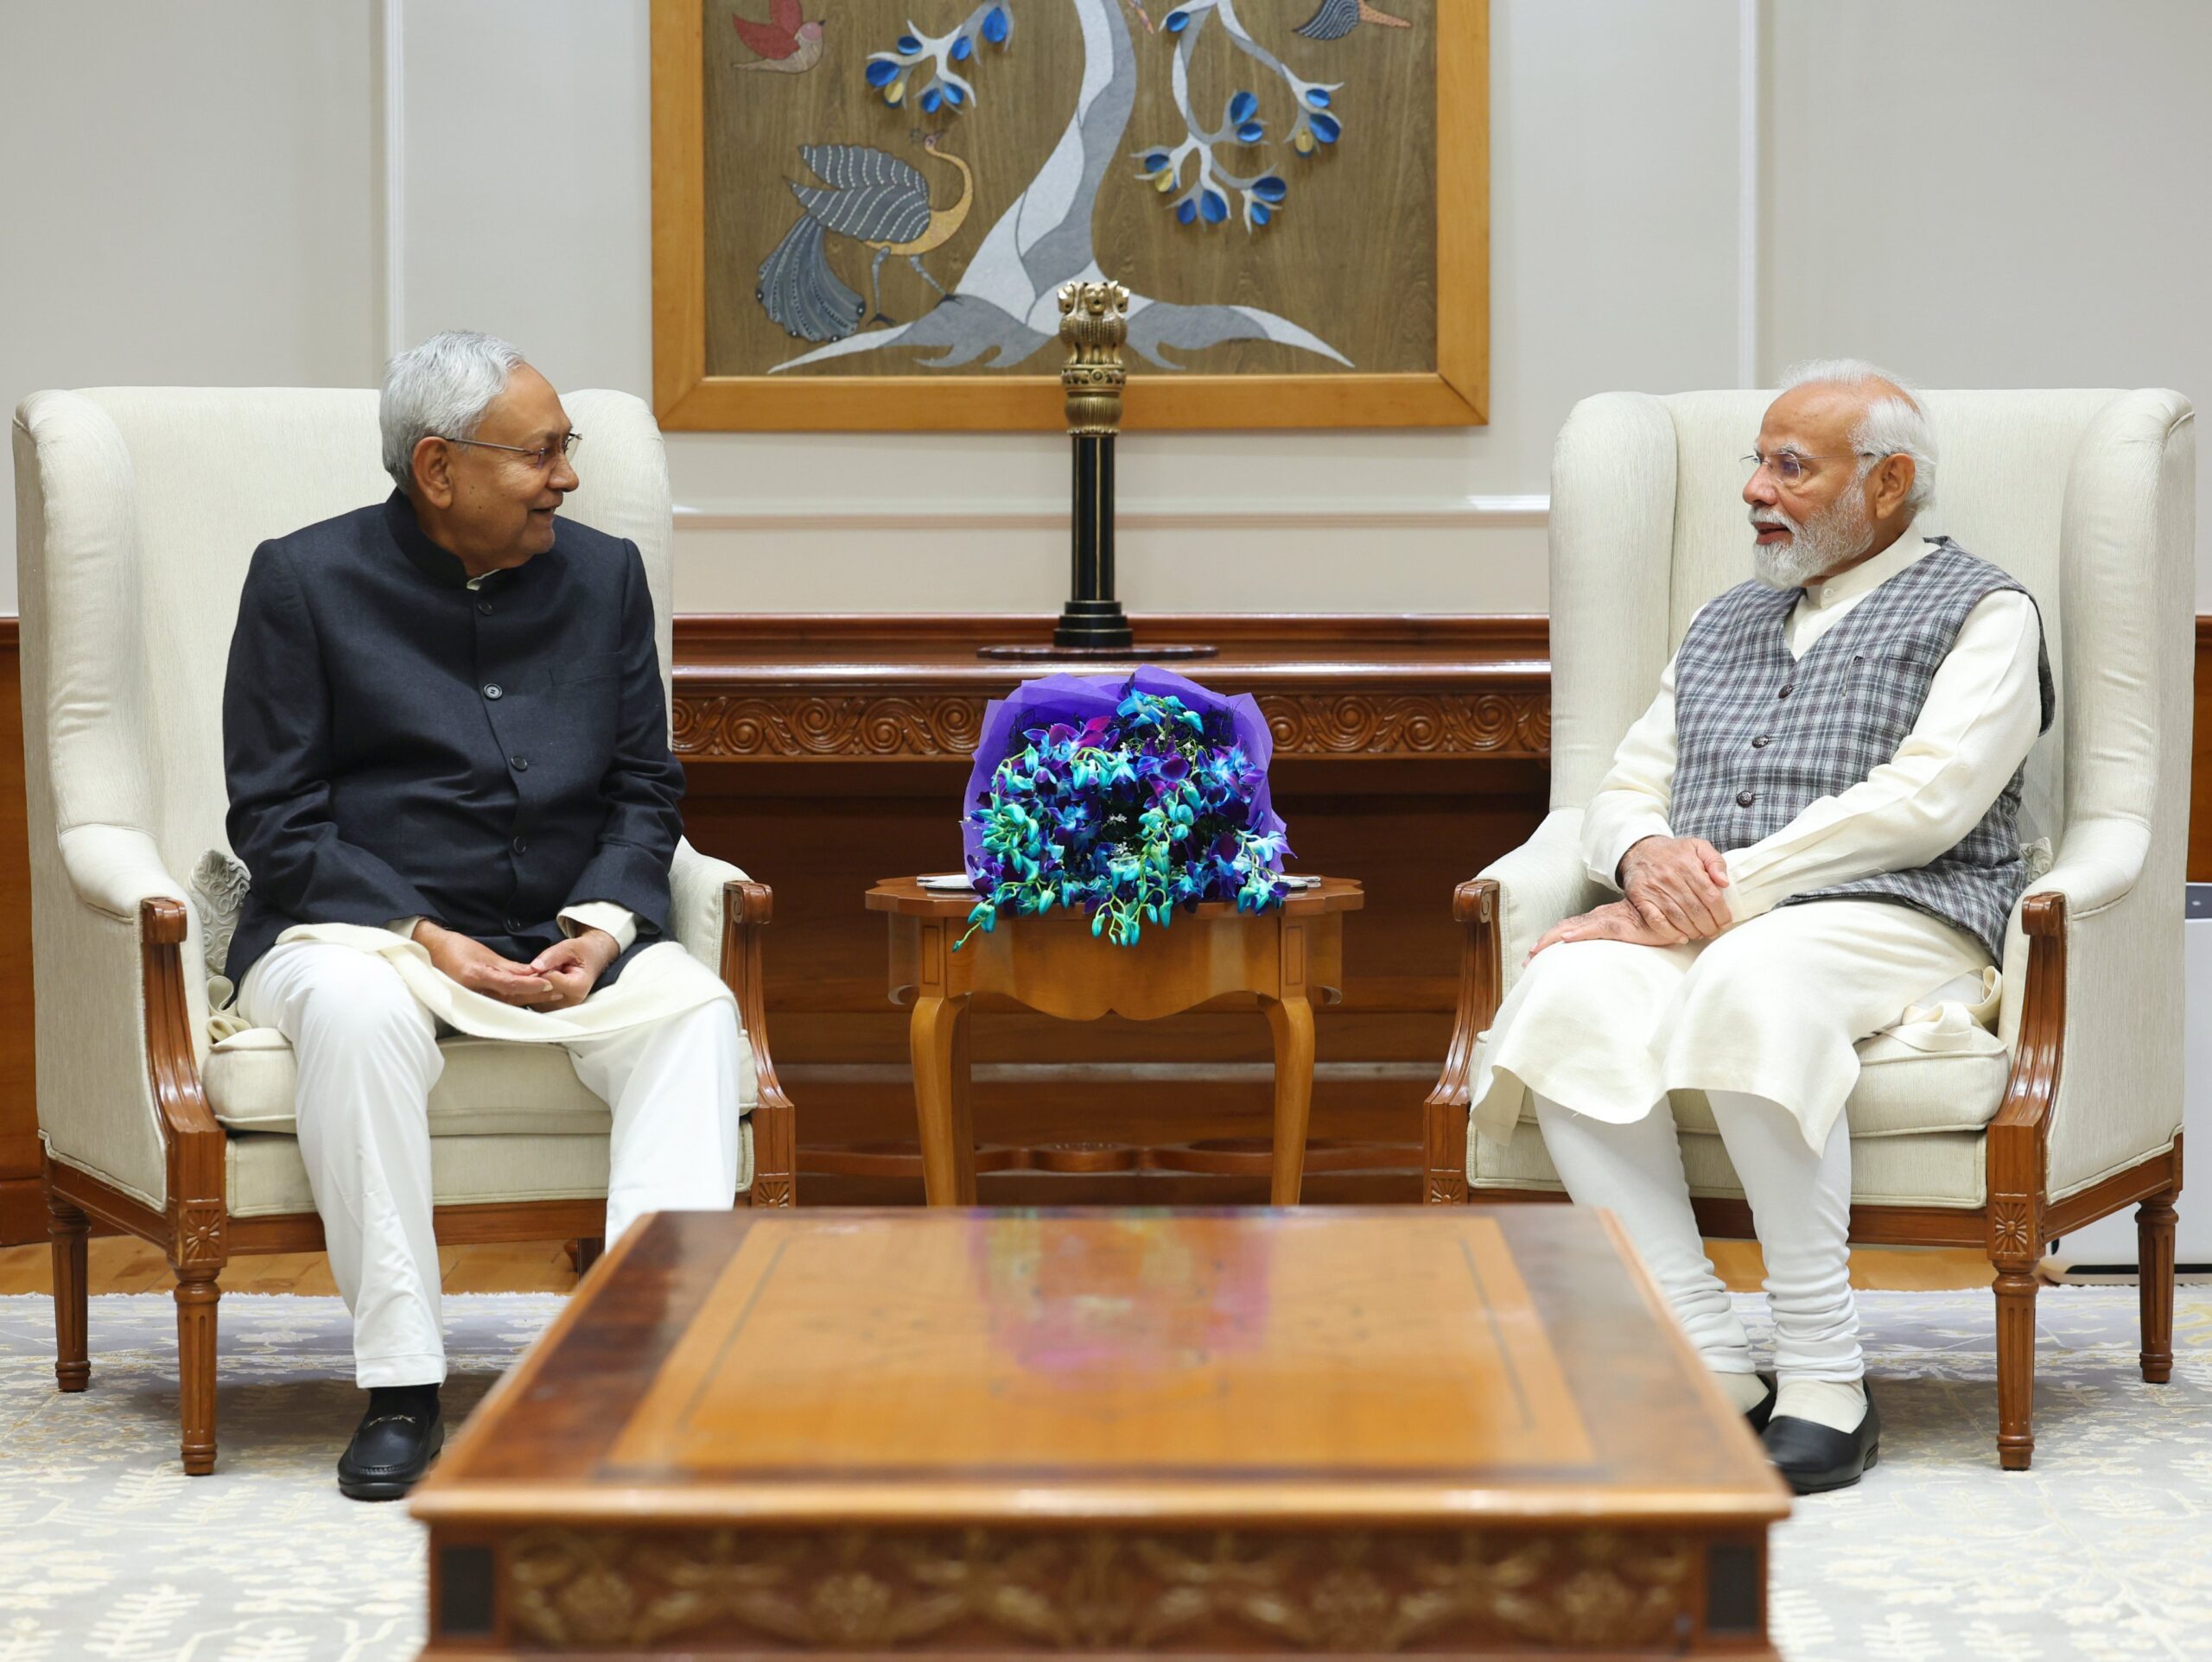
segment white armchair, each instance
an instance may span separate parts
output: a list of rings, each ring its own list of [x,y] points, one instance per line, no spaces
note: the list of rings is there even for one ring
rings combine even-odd
[[[217,1281],[232,1254],[320,1249],[323,1240],[293,1131],[293,1056],[273,1029],[212,1042],[202,917],[185,881],[206,850],[226,849],[220,705],[230,638],[249,557],[260,541],[382,498],[376,393],[356,390],[109,389],[34,394],[16,411],[14,433],[40,1120],[54,1248],[60,1388],[86,1387],[86,1237],[91,1218],[163,1246],[177,1276],[183,1466],[195,1475],[213,1469]],[[448,1063],[429,1103],[437,1234],[448,1242],[575,1238],[593,1248],[603,1226],[609,1115],[556,1049],[458,1037],[444,1041]],[[754,1204],[791,1203],[792,1119],[766,1053],[758,933],[770,915],[768,888],[681,843],[671,872],[677,938],[734,988],[751,1056],[739,1174]],[[564,401],[589,443],[569,514],[639,547],[652,587],[665,685],[671,637],[669,490],[661,439],[647,406],[624,393],[583,390]]]
[[[2130,1204],[2139,1204],[2144,1379],[2170,1375],[2175,1201],[2181,1185],[2182,924],[2192,702],[2194,443],[2191,406],[2170,390],[1946,391],[1926,395],[1942,449],[1935,517],[1942,531],[2019,577],[2039,601],[2060,697],[2057,723],[2030,758],[2023,835],[2049,839],[2056,857],[2015,911],[2005,948],[2001,1056],[1929,1055],[1880,1037],[1861,1044],[1861,1078],[1849,1105],[1856,1241],[1984,1246],[1996,1271],[1999,1462],[2012,1470],[2030,1465],[2036,1266],[2050,1241]],[[1586,878],[1578,850],[1581,812],[1696,608],[1747,573],[1742,458],[1771,394],[1731,390],[1674,396],[1605,394],[1575,408],[1554,448],[1550,547],[1554,733],[1551,811],[1533,838],[1459,889],[1454,912],[1466,929],[1458,1028],[1427,1120],[1427,1198],[1437,1202],[1562,1192],[1532,1116],[1503,1145],[1469,1137],[1468,1086],[1484,1035],[1538,935],[1605,898]],[[1705,1102],[1693,1094],[1674,1101],[1686,1167],[1708,1234],[1748,1236],[1750,1216]]]

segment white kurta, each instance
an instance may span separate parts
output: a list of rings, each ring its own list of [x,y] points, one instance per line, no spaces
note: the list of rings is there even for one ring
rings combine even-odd
[[[1712,941],[1662,948],[1603,941],[1566,942],[1539,954],[1510,993],[1480,1050],[1472,1088],[1475,1129],[1497,1141],[1510,1137],[1529,1089],[1592,1118],[1628,1124],[1674,1090],[1738,1091],[1782,1104],[1819,1151],[1857,1081],[1856,1043],[1884,1030],[1924,1030],[1927,1045],[1997,1044],[1985,1027],[1996,1010],[1996,972],[1983,945],[1964,931],[1901,904],[1840,899],[1775,910],[1787,898],[1865,876],[1922,866],[1954,846],[1978,822],[2025,758],[2040,731],[2039,618],[2027,595],[2005,590],[1974,608],[1931,684],[1917,723],[1893,758],[1847,790],[1817,801],[1772,836],[1726,854],[1732,927]],[[1619,860],[1643,837],[1672,835],[1668,819],[1675,763],[1675,664],[1669,662],[1654,701],[1624,739],[1608,775],[1585,811],[1582,850],[1592,879],[1616,889]],[[1865,596],[1929,550],[1916,524],[1873,559],[1806,591],[1788,619],[1788,650],[1799,658]]]

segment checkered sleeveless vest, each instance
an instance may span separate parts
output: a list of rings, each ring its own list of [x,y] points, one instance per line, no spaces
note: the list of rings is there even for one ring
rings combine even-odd
[[[1747,581],[1716,598],[1693,620],[1677,655],[1675,701],[1678,753],[1669,822],[1676,836],[1703,838],[1725,852],[1745,847],[1780,830],[1818,798],[1841,793],[1891,759],[1918,718],[1933,678],[1971,610],[1993,592],[2025,589],[2006,573],[1941,537],[1933,549],[1869,593],[1798,660],[1786,647],[1786,623],[1802,593]],[[1832,898],[1878,899],[1913,906],[1974,935],[1999,960],[2010,914],[2027,884],[2017,822],[2024,767],[1964,839],[1943,855],[1919,868],[1881,874],[1792,897],[1785,904]],[[2056,704],[2046,650],[2039,648],[2043,731],[2050,728]]]

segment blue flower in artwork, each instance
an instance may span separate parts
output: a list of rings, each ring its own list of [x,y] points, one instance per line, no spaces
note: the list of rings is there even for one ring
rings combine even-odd
[[[1164,21],[1163,27],[1171,34],[1182,32],[1191,22],[1191,14],[1186,10],[1179,10],[1170,13]]]
[[[1257,121],[1251,121],[1241,124],[1236,130],[1236,136],[1241,143],[1248,144],[1261,143],[1264,136],[1264,124]]]
[[[921,95],[920,105],[924,111],[934,113],[940,108],[943,102],[943,92],[939,86],[933,85]]]
[[[983,38],[995,45],[1005,45],[1011,32],[1011,21],[1008,15],[1002,8],[994,7],[984,17],[982,24]]]
[[[1228,213],[1228,205],[1225,199],[1218,193],[1210,189],[1202,193],[1201,200],[1203,215],[1208,223],[1217,224],[1225,222]]]
[[[1270,210],[1263,204],[1254,202],[1248,206],[1248,221],[1255,227],[1264,226],[1270,222],[1272,216]]]
[[[1328,89],[1320,86],[1309,86],[1305,92],[1306,100],[1310,108],[1316,110],[1325,110],[1329,108],[1332,101]]]
[[[1232,123],[1242,123],[1249,120],[1258,112],[1259,101],[1255,94],[1249,90],[1240,90],[1233,96],[1229,107],[1229,117]]]
[[[950,50],[950,54],[955,62],[964,62],[971,56],[974,49],[972,37],[963,34],[956,40]]]
[[[947,101],[957,108],[963,104],[964,96],[959,86],[948,82],[944,88],[944,95]]]
[[[1187,225],[1196,223],[1198,216],[1197,203],[1186,200],[1177,206],[1176,213],[1179,223]]]
[[[1285,181],[1277,175],[1268,174],[1256,181],[1251,187],[1252,193],[1268,204],[1281,204],[1287,196],[1288,187]]]
[[[1338,142],[1341,133],[1341,124],[1335,117],[1324,114],[1316,114],[1311,117],[1310,124],[1316,137],[1325,143],[1332,144]]]
[[[912,34],[900,35],[897,42],[898,49],[909,56],[918,55],[923,50],[923,42]]]
[[[899,74],[901,65],[888,57],[876,56],[871,58],[866,67],[866,78],[869,86],[879,89],[887,86]]]
[[[1141,160],[1146,173],[1158,173],[1167,166],[1171,159],[1170,153],[1163,149],[1155,149],[1146,154]]]

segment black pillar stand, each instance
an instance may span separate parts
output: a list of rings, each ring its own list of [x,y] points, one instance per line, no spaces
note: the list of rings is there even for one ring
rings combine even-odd
[[[1071,588],[1049,645],[1006,645],[979,648],[982,658],[1004,660],[1086,659],[1174,661],[1214,657],[1218,650],[1212,645],[1182,644],[1136,644],[1130,625],[1115,593],[1115,436],[1081,435],[1073,437]]]

